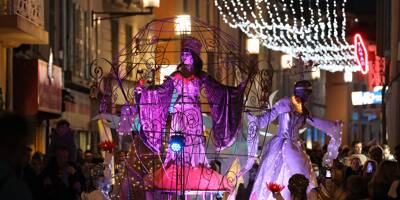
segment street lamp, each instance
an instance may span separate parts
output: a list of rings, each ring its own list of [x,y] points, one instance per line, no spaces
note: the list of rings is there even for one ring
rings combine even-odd
[[[316,69],[311,71],[311,79],[314,80],[321,78],[320,77],[321,71],[320,73],[320,68],[318,67],[316,67]]]
[[[144,8],[153,8],[158,7],[156,8],[160,7],[160,0],[142,0],[142,4]]]
[[[179,15],[175,20],[175,32],[177,35],[181,35],[190,34],[191,32],[191,22],[190,15]]]
[[[246,47],[247,51],[251,54],[259,54],[260,49],[259,46],[260,46],[259,41],[257,38],[251,38],[247,39],[247,42]]]
[[[353,78],[352,72],[350,71],[345,71],[344,74],[344,81],[347,82],[352,82]]]
[[[293,65],[293,59],[291,55],[289,55],[285,54],[281,56],[281,68],[284,69],[290,69]]]

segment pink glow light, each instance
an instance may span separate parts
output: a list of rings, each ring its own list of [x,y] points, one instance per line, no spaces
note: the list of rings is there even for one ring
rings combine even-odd
[[[354,37],[354,47],[355,45],[354,53],[357,63],[360,67],[361,71],[361,73],[365,75],[366,74],[369,72],[368,57],[368,53],[366,49],[365,44],[360,34],[358,32]]]

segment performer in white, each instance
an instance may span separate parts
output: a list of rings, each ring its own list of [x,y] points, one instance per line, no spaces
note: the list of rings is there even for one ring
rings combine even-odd
[[[265,185],[269,183],[274,183],[286,186],[281,192],[284,199],[288,200],[292,198],[287,187],[289,178],[295,174],[302,174],[309,179],[310,183],[308,187],[308,191],[317,186],[317,181],[309,157],[305,152],[299,137],[299,129],[307,124],[325,132],[331,137],[328,147],[328,151],[325,155],[323,161],[326,166],[331,166],[333,161],[337,156],[339,147],[341,143],[341,123],[323,120],[312,117],[306,108],[305,103],[307,102],[312,91],[311,82],[302,80],[296,83],[294,89],[294,96],[289,98],[285,97],[280,100],[270,109],[259,116],[248,115],[249,120],[248,147],[249,160],[246,166],[242,171],[240,175],[246,172],[254,163],[257,152],[258,140],[258,130],[265,127],[271,122],[278,118],[279,123],[279,127],[276,135],[269,141],[265,145],[261,163],[256,180],[253,187],[250,199],[255,200],[261,200],[274,199],[272,193]]]

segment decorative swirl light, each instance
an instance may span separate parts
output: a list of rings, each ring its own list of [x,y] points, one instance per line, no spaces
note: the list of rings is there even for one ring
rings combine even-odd
[[[277,0],[273,1],[269,0],[213,0],[222,17],[223,21],[233,28],[238,28],[244,32],[248,37],[260,39],[260,43],[264,46],[271,49],[284,52],[295,57],[301,54],[305,60],[311,60],[319,64],[319,67],[332,72],[337,71],[354,71],[358,70],[356,62],[353,54],[354,46],[346,41],[346,22],[345,5],[347,0],[317,0],[313,3],[309,0],[305,3],[301,0],[297,2],[293,0]]]

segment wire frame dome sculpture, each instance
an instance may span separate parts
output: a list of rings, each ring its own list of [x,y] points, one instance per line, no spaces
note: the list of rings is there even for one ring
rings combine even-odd
[[[135,191],[134,186],[151,191],[159,190],[195,190],[226,190],[236,185],[236,176],[233,171],[221,172],[222,176],[214,174],[214,170],[208,170],[209,166],[214,166],[208,159],[220,160],[228,157],[247,156],[235,150],[222,150],[233,146],[241,133],[242,114],[248,110],[260,110],[268,106],[268,96],[270,91],[272,72],[258,69],[256,61],[252,61],[240,45],[236,44],[232,37],[218,29],[194,18],[180,18],[155,19],[142,28],[127,46],[123,49],[110,61],[104,58],[93,60],[91,70],[92,76],[96,81],[92,88],[92,95],[100,99],[100,113],[121,112],[117,131],[133,136],[130,153],[128,155],[126,171],[121,179],[131,183],[129,188]],[[181,71],[182,54],[187,37],[200,42],[201,46],[198,56],[202,65],[202,71],[197,79],[192,76],[186,77],[175,71]],[[171,154],[168,149],[168,143],[172,135],[185,135],[185,149],[179,154]],[[200,180],[196,182],[175,179],[167,184],[176,186],[168,187],[158,184],[157,181],[164,181],[170,172],[175,173],[174,178],[186,174],[198,176]],[[231,128],[219,129],[220,124],[216,124],[216,115],[225,117],[226,121],[224,125]],[[223,130],[232,134],[219,136],[220,132],[215,130]],[[177,86],[177,82],[182,83],[191,87]],[[191,52],[194,62],[198,61],[195,57]],[[106,76],[103,71],[111,71]],[[225,115],[220,110],[231,113]],[[230,138],[227,142],[225,136]],[[191,167],[178,167],[187,165]],[[157,179],[158,174],[161,178]]]

